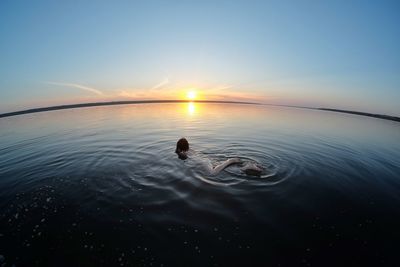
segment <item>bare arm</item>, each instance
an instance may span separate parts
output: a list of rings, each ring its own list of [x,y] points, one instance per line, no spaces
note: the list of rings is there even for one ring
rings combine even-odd
[[[239,163],[241,161],[237,158],[231,158],[218,165],[214,167],[210,170],[211,174],[212,175],[216,175],[218,174],[228,166],[235,163]]]

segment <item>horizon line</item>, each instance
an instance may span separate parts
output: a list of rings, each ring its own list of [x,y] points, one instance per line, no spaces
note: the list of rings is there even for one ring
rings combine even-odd
[[[392,116],[391,115],[377,114],[370,113],[350,110],[336,109],[332,108],[316,107],[298,106],[294,105],[274,104],[253,102],[243,101],[235,101],[213,100],[124,100],[120,101],[115,101],[95,102],[72,104],[61,105],[35,108],[17,111],[13,112],[1,113],[0,118],[10,117],[15,116],[27,114],[68,109],[82,108],[86,107],[107,106],[119,105],[140,104],[165,103],[188,103],[192,102],[203,103],[230,104],[260,105],[285,107],[307,109],[351,114],[354,115],[364,116],[393,121],[400,122],[400,117]]]
[[[161,100],[128,100],[114,101],[94,102],[71,104],[60,105],[45,107],[33,108],[11,112],[1,113],[0,118],[15,116],[33,113],[37,113],[51,111],[80,108],[88,107],[105,106],[120,105],[156,103],[188,103],[193,102],[204,103],[208,103],[245,104],[260,105],[261,103],[254,102],[238,101],[211,100],[165,100],[159,99]]]

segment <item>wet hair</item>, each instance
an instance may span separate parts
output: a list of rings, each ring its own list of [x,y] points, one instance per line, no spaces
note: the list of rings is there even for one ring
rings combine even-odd
[[[188,141],[184,138],[182,138],[178,140],[176,147],[175,153],[177,153],[179,158],[183,160],[186,159],[187,159],[187,155],[184,153],[182,152],[185,152],[189,150],[189,145]]]

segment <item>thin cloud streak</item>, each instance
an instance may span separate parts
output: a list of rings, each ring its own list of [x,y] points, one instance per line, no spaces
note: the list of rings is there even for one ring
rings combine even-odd
[[[174,94],[170,92],[172,88],[165,88],[166,85],[171,83],[170,82],[169,77],[167,77],[159,83],[148,89],[136,89],[128,88],[119,90],[118,96],[123,97],[134,99],[171,99],[171,97]]]
[[[70,83],[52,82],[45,82],[48,84],[53,85],[66,87],[70,87],[80,89],[86,91],[102,96],[106,95],[105,94],[99,90],[94,88],[78,84]]]
[[[168,77],[166,78],[161,82],[153,87],[152,86],[152,90],[154,90],[160,88],[169,83],[169,79]]]

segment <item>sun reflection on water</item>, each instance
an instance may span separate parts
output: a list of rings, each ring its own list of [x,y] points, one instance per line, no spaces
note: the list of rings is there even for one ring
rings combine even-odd
[[[195,103],[191,102],[189,102],[188,105],[187,110],[188,108],[188,114],[190,115],[194,115],[196,111],[196,107]]]

